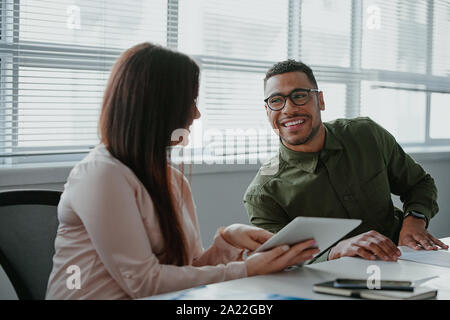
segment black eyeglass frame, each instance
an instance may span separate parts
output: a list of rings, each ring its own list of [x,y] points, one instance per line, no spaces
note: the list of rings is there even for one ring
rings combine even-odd
[[[265,104],[273,111],[279,111],[281,110],[285,107],[286,103],[288,97],[294,105],[299,106],[305,105],[305,104],[309,102],[311,95],[310,97],[311,92],[318,92],[316,93],[322,92],[318,89],[304,88],[297,88],[293,90],[287,95],[278,94],[274,94],[265,99],[264,100]],[[274,109],[276,108],[272,108],[268,102],[268,100],[274,97],[276,96],[283,97],[284,101],[283,106],[280,108]],[[301,92],[306,92],[308,93],[308,97],[306,101],[305,102],[301,104],[295,103],[293,98],[292,97],[293,94],[300,91]]]

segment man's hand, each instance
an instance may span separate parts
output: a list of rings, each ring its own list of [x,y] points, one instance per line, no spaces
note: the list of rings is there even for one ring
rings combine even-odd
[[[390,239],[373,230],[354,237],[341,241],[334,247],[331,250],[328,257],[329,260],[337,259],[346,256],[358,256],[368,260],[374,260],[378,257],[385,261],[396,261],[401,254],[400,250],[396,246]]]
[[[422,249],[429,250],[438,250],[438,246],[444,249],[448,249],[449,247],[439,240],[435,238],[430,234],[428,232],[425,227],[426,223],[423,219],[412,217],[414,216],[409,216],[404,219],[402,227],[400,232],[399,239],[399,245],[407,246],[413,249],[418,250]]]

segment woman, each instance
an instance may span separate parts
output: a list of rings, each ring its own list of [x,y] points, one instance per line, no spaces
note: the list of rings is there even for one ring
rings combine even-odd
[[[186,55],[144,42],[128,50],[121,56],[114,66],[105,92],[99,125],[102,141],[87,157],[74,167],[69,176],[58,209],[59,226],[55,243],[55,253],[47,290],[46,299],[123,299],[138,298],[216,282],[278,271],[311,258],[318,250],[310,249],[311,241],[298,244],[292,247],[279,247],[267,252],[255,254],[243,261],[242,256],[243,249],[253,250],[270,237],[271,233],[255,227],[237,224],[218,229],[211,247],[206,251],[202,248],[195,209],[188,182],[180,172],[168,164],[166,148],[172,145],[170,138],[173,131],[180,128],[188,129],[194,119],[201,117],[196,105],[199,87],[199,66]],[[78,269],[79,283],[75,282]]]

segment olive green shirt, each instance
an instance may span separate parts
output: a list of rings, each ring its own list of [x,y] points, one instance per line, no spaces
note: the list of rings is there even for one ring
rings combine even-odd
[[[297,216],[361,219],[362,224],[344,238],[349,238],[367,231],[374,230],[388,237],[396,243],[403,219],[403,213],[414,210],[424,214],[429,221],[438,211],[437,198],[437,190],[432,177],[404,151],[391,134],[369,118],[356,118],[354,119],[340,119],[324,124],[326,137],[323,149],[316,153],[295,152],[287,148],[280,142],[280,149],[277,157],[279,162],[278,169],[268,175],[266,170],[270,163],[276,163],[276,158],[261,167],[245,193],[244,202],[251,224],[276,233]],[[394,207],[390,194],[399,195],[403,205],[403,211]],[[329,250],[326,250],[315,262],[327,260]]]

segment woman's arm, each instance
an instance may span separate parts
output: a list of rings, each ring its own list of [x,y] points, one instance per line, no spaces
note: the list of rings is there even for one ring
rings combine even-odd
[[[232,261],[242,261],[242,256],[244,249],[239,248],[232,245],[225,240],[222,233],[225,227],[220,227],[217,231],[214,237],[213,244],[206,250],[202,251],[200,255],[195,258],[192,265],[198,266],[224,264],[228,263]]]
[[[132,178],[121,168],[115,165],[91,163],[87,166],[91,166],[79,181],[71,186],[70,193],[72,206],[74,210],[80,217],[101,260],[110,274],[122,289],[132,298],[137,298],[227,280],[239,278],[247,276],[245,262],[235,262],[223,265],[199,267],[189,266],[182,267],[160,264],[152,249],[151,244],[145,230],[141,214],[138,209],[135,194],[137,187],[133,187]]]

